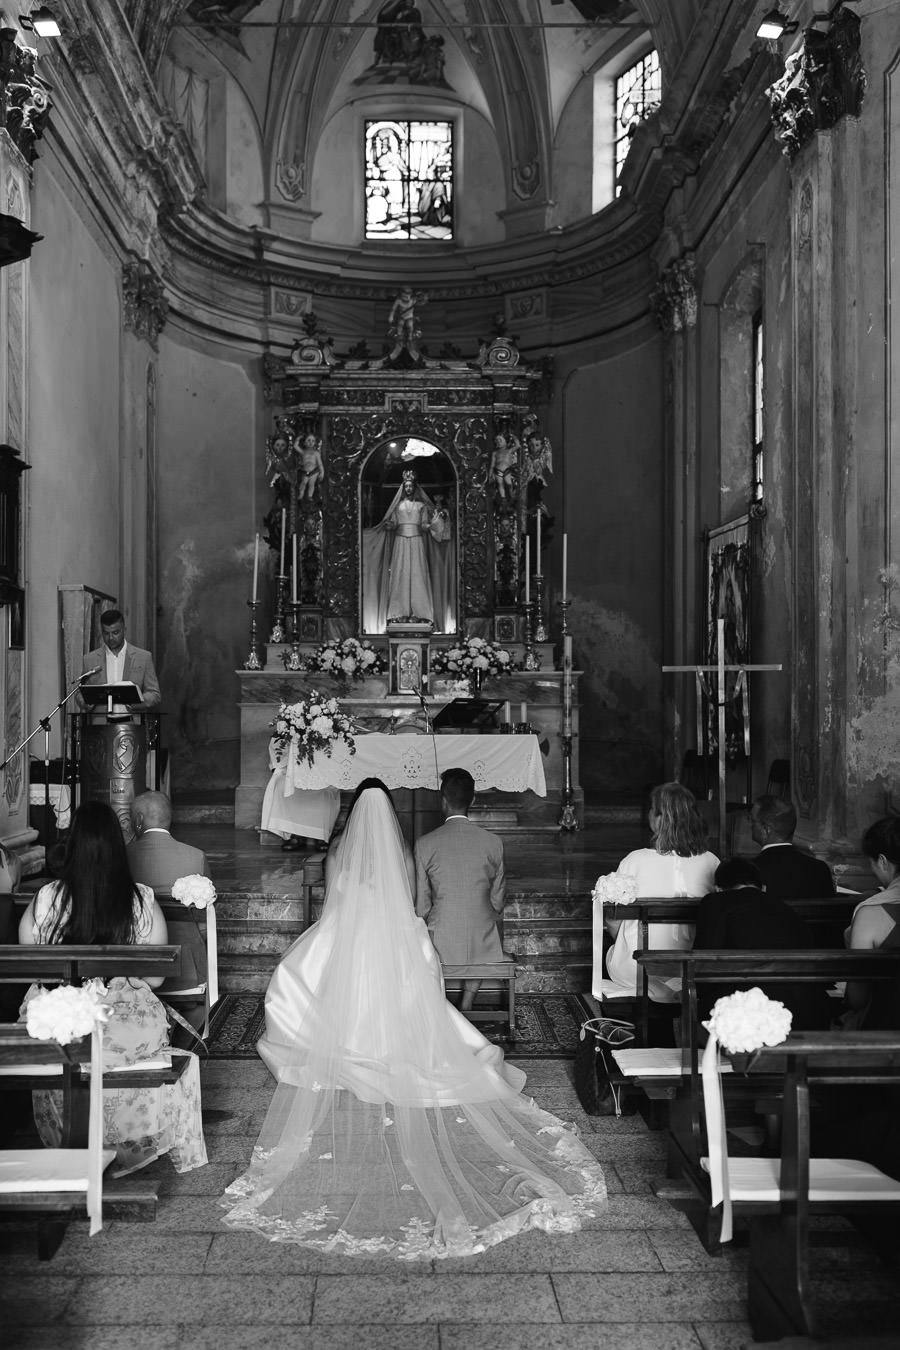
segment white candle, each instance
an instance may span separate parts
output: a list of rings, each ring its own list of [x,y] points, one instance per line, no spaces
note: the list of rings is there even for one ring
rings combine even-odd
[[[297,536],[295,531],[292,536],[292,601],[296,604],[298,600],[298,565],[297,542]]]
[[[506,700],[504,706],[504,721],[508,726],[511,722],[511,708],[510,701]]]
[[[281,516],[280,560],[279,567],[279,577],[284,575],[285,567],[285,547],[286,525],[286,509],[282,507]]]
[[[539,506],[536,513],[536,573],[541,575],[541,511]]]
[[[562,567],[562,599],[565,600],[567,595],[567,533],[564,533],[563,538]]]
[[[255,537],[255,545],[253,575],[252,590],[252,602],[256,603],[257,599],[258,585],[259,553],[260,537],[258,532]]]
[[[530,538],[526,534],[525,541],[525,601],[526,605],[530,603]]]
[[[564,669],[569,676],[571,674],[572,666],[572,636],[567,634],[564,638]]]
[[[520,715],[519,719],[522,724],[527,722],[527,702],[520,702]]]

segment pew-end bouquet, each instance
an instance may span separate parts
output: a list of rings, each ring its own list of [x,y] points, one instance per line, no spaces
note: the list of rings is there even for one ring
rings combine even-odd
[[[703,1025],[728,1054],[752,1053],[764,1046],[775,1046],[784,1041],[791,1030],[792,1014],[780,1001],[770,999],[758,986],[719,998],[714,1005],[709,1020]]]
[[[184,906],[205,909],[213,905],[217,897],[217,892],[211,879],[205,875],[197,874],[189,874],[176,880],[172,887],[172,896]]]
[[[67,1044],[91,1034],[98,1023],[106,1023],[110,1010],[104,1002],[107,993],[106,986],[98,979],[87,981],[83,986],[62,985],[49,989],[42,989],[29,998],[25,1010],[25,1022],[28,1033],[33,1039]]]
[[[637,885],[635,877],[615,872],[598,877],[592,892],[592,900],[607,904],[633,904],[637,897]]]

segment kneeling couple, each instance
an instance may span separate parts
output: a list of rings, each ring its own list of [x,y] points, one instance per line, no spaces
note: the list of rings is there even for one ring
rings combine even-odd
[[[266,1032],[258,1050],[278,1082],[249,1168],[225,1192],[226,1225],[256,1230],[268,1238],[350,1255],[382,1253],[405,1260],[472,1254],[534,1226],[548,1232],[572,1231],[606,1205],[603,1172],[573,1131],[522,1094],[525,1077],[445,998],[440,964],[425,921],[415,913],[416,861],[402,834],[386,788],[362,785],[342,833],[326,859],[326,896],[322,916],[289,949],[273,975],[266,998]],[[447,831],[485,832],[452,819],[417,846],[423,908],[430,906],[436,943],[443,942],[442,871],[465,884],[476,850],[458,842],[450,859],[432,845]],[[443,784],[445,815],[455,815],[453,792],[446,777]],[[497,840],[496,878],[502,889],[502,848]]]

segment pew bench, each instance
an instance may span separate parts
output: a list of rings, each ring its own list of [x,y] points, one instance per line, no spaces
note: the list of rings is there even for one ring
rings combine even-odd
[[[461,990],[465,980],[481,980],[481,987],[476,995],[476,1000],[483,994],[496,994],[499,990],[501,997],[501,1007],[480,1008],[473,1007],[462,1014],[471,1022],[492,1022],[503,1021],[507,1023],[506,1039],[514,1042],[516,1035],[515,1010],[515,958],[511,956],[502,961],[487,963],[442,964],[445,987],[447,993]]]
[[[811,1218],[821,1214],[839,1214],[852,1220],[888,1217],[893,1233],[900,1213],[900,1182],[867,1163],[852,1158],[852,1141],[848,1141],[849,1159],[810,1158],[810,1086],[881,1084],[900,1085],[900,1032],[791,1032],[784,1043],[736,1058],[736,1066],[749,1076],[782,1076],[785,1090],[780,1158],[728,1159],[725,1143],[705,1160],[711,1174],[717,1172],[723,1198],[716,1207],[716,1216],[728,1235],[733,1213],[746,1217],[750,1231],[748,1286],[749,1319],[756,1339],[774,1340],[784,1336],[816,1336],[822,1329],[811,1296],[809,1252]],[[703,1076],[707,1120],[721,1119],[720,1080],[716,1072]]]
[[[771,981],[828,984],[847,979],[873,980],[896,979],[900,968],[900,949],[867,951],[811,951],[803,953],[780,951],[648,951],[636,954],[636,959],[657,973],[681,978],[680,1054],[682,1068],[669,1104],[668,1139],[668,1177],[686,1179],[694,1202],[687,1205],[687,1213],[708,1252],[720,1251],[720,1225],[710,1201],[709,1180],[701,1161],[706,1150],[700,1066],[701,1040],[705,1039],[697,1011],[698,984],[730,985]],[[783,1097],[782,1075],[777,1072],[749,1079],[739,1074],[729,1075],[726,1099],[752,1103],[765,1097],[768,1110]],[[672,1199],[669,1187],[660,1192]]]

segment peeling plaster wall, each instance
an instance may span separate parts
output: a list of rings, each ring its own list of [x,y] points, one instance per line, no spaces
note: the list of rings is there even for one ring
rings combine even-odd
[[[258,359],[187,338],[170,322],[160,342],[158,485],[159,533],[159,611],[157,623],[157,661],[166,718],[165,736],[172,755],[172,790],[233,787],[239,780],[239,725],[235,669],[245,661],[249,646],[249,614],[254,534],[270,503],[264,475]],[[261,589],[261,614],[271,613],[267,594]],[[261,557],[261,574],[268,559]]]
[[[563,525],[568,531],[570,618],[575,666],[582,668],[580,778],[585,789],[633,799],[660,778],[664,758],[662,704],[663,495],[661,342],[657,330],[648,324],[623,352],[593,358],[561,375],[565,430],[564,515],[552,497],[550,507],[557,512],[554,551],[558,569]]]
[[[127,611],[127,599],[121,595],[120,516],[120,308],[118,270],[59,187],[52,169],[39,161],[32,200],[32,227],[44,235],[30,261],[31,327],[30,444],[22,449],[29,464],[28,596],[26,626],[29,661],[29,702],[31,719],[54,707],[62,694],[58,586],[83,584],[117,596]],[[52,754],[59,754],[59,715],[53,719]]]

